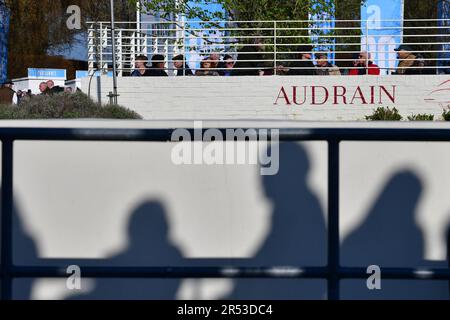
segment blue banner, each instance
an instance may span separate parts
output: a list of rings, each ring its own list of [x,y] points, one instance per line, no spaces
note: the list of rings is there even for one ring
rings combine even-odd
[[[9,10],[4,3],[4,1],[0,0],[0,83],[6,82],[7,76],[8,52],[8,38],[9,30],[10,14]]]
[[[209,56],[211,52],[222,53],[227,51],[228,47],[224,42],[223,36],[227,35],[223,32],[213,28],[214,29],[191,32],[185,34],[186,39],[185,44],[186,51],[185,56],[186,59],[190,68],[195,70],[199,69],[201,60]],[[217,3],[205,1],[204,3],[199,3],[189,2],[189,5],[194,8],[197,7],[203,10],[206,10],[212,13],[220,12],[225,13],[223,7]],[[190,23],[188,27],[194,29],[202,29],[206,27],[200,23]],[[227,25],[221,22],[220,27],[223,28]]]
[[[368,51],[372,56],[372,61],[381,68],[381,74],[387,74],[389,70],[394,70],[397,64],[395,48],[402,44],[403,38],[403,15],[404,9],[403,4],[403,0],[368,0],[361,9],[361,17],[362,21],[361,25],[362,33],[362,51]]]
[[[334,50],[335,52],[335,38],[332,37],[328,38],[323,36],[330,34],[332,35],[335,27],[335,0],[325,0],[321,2],[313,4],[312,8],[313,8],[315,12],[321,12],[317,14],[309,14],[309,20],[311,20],[310,27],[311,42],[314,47],[314,51],[323,52],[329,52],[328,57],[329,62],[334,63],[335,55]],[[315,57],[312,58],[315,60]]]
[[[61,80],[66,80],[66,70],[62,69],[43,69],[29,68],[28,71],[28,78],[31,79],[39,79],[46,80],[44,79]]]

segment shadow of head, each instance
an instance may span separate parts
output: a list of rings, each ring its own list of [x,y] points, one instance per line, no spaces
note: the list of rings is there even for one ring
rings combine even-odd
[[[389,221],[401,223],[405,222],[403,219],[411,220],[415,213],[423,190],[423,185],[420,179],[413,171],[405,170],[406,171],[401,171],[396,174],[389,180],[375,205],[374,210],[379,213],[389,214],[390,216]]]
[[[146,246],[150,244],[154,245],[168,242],[169,226],[167,220],[166,212],[162,204],[156,201],[146,201],[135,208],[131,214],[128,226],[128,230],[129,242],[131,246]]]
[[[263,176],[263,183],[266,195],[269,199],[277,200],[281,198],[294,197],[306,189],[306,185],[305,181],[310,167],[309,159],[305,150],[302,146],[297,143],[290,142],[288,143],[279,143],[279,172],[275,175]],[[277,152],[277,149],[269,149],[267,153]]]

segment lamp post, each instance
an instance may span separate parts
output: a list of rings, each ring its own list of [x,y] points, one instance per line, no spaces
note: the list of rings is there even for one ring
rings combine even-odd
[[[118,98],[117,89],[117,77],[116,54],[115,33],[115,25],[114,4],[114,0],[110,0],[111,14],[111,26],[112,48],[112,52],[113,74],[113,92],[110,93],[110,100],[113,104],[117,104],[117,96]]]

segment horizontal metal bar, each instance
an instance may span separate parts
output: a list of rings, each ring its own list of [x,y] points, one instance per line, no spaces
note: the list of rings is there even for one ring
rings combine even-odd
[[[229,24],[244,23],[268,23],[273,24],[274,22],[281,23],[301,23],[299,22],[318,23],[331,22],[335,23],[346,22],[408,22],[424,22],[445,21],[450,22],[450,19],[442,18],[440,19],[377,19],[365,20],[357,19],[349,20],[343,19],[333,20],[329,19],[319,20],[230,20],[216,20],[218,21],[210,20],[187,20],[182,23],[187,24],[198,24],[202,23],[209,24],[214,23],[212,24],[225,23]],[[157,22],[141,23],[144,24],[152,24],[156,25],[161,24],[170,24],[181,23],[178,21],[159,21]],[[110,24],[110,21],[87,21],[87,24],[95,25],[96,24]],[[137,24],[140,22],[129,22],[119,21],[121,22],[114,22],[119,25],[122,24]]]
[[[415,141],[419,142],[446,141],[450,141],[450,127],[448,128],[433,129],[425,128],[284,128],[280,129],[274,128],[269,128],[272,130],[277,129],[279,132],[279,139],[282,141],[328,141],[332,140],[349,141]],[[137,141],[160,142],[170,142],[172,135],[175,129],[118,129],[78,128],[0,128],[0,139],[26,140],[33,141],[68,141],[72,140],[77,141]],[[255,136],[251,135],[252,137],[260,139],[267,139],[266,135],[260,135],[257,127]],[[239,128],[219,129],[226,138],[227,130],[235,130]],[[194,129],[188,129],[188,130],[194,138]],[[202,131],[209,130],[205,127]]]
[[[327,278],[328,269],[324,267],[308,267],[304,268],[288,267],[115,267],[103,266],[99,267],[87,266],[79,266],[80,268],[82,277],[87,278]],[[35,267],[27,266],[19,267],[15,266],[9,271],[13,278],[67,278],[68,275],[64,267],[51,266]]]
[[[204,278],[283,278],[287,279],[292,278],[326,279],[330,277],[330,269],[326,267],[303,267],[285,266],[263,267],[240,267],[236,266],[210,267],[130,267],[126,266],[122,267],[112,266],[79,266],[81,272],[81,276],[85,278]],[[381,267],[381,279],[412,280],[450,280],[450,268],[385,268]],[[10,269],[9,275],[15,278],[67,278],[68,276],[66,267],[52,266],[15,266]],[[369,275],[366,268],[356,267],[338,267],[334,273],[340,279],[367,279]]]

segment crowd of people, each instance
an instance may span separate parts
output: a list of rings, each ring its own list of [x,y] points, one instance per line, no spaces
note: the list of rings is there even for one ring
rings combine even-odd
[[[0,87],[0,104],[9,104],[20,105],[23,100],[31,98],[35,96],[30,89],[26,90],[19,90],[15,91],[13,88],[14,84],[12,80],[6,80]],[[56,86],[53,80],[47,80],[49,81],[39,83],[39,90],[41,92],[37,95],[52,95],[64,92],[68,93],[72,93],[72,87],[64,87]]]
[[[172,58],[176,76],[252,76],[279,75],[381,75],[380,67],[373,62],[372,55],[368,52],[361,52],[353,57],[352,67],[340,68],[330,62],[329,54],[325,52],[319,52],[314,55],[315,60],[313,60],[313,47],[309,45],[301,45],[296,48],[296,55],[289,65],[285,66],[281,63],[274,66],[273,59],[269,59],[264,51],[264,43],[256,42],[251,46],[242,47],[235,60],[231,55],[225,55],[222,59],[219,53],[214,53],[200,61],[200,68],[194,71],[189,66],[186,59],[183,55],[178,55]],[[413,49],[406,45],[401,45],[395,50],[399,61],[397,69],[393,74],[424,74],[425,60],[419,55],[413,53]],[[168,76],[164,55],[156,54],[151,59],[151,65],[148,66],[149,59],[143,55],[136,56],[135,69],[131,74],[132,77],[149,76]]]
[[[353,76],[358,75],[381,75],[380,67],[375,64],[370,53],[362,52],[353,57],[353,65],[349,68],[340,68],[330,62],[329,55],[325,52],[314,53],[315,61],[313,59],[313,47],[309,45],[301,45],[296,48],[297,55],[291,62],[289,66],[285,66],[281,63],[274,66],[273,61],[267,58],[262,41],[255,41],[254,45],[242,47],[236,59],[229,55],[222,56],[217,53],[213,53],[201,61],[199,70],[192,70],[183,55],[178,55],[172,58],[176,76],[235,76],[296,75],[330,75],[334,76],[345,75]],[[148,56],[140,55],[135,58],[135,70],[131,73],[131,77],[168,77],[165,56],[160,54],[152,55],[150,67]],[[406,45],[401,45],[395,50],[399,61],[397,69],[393,74],[406,75],[424,73],[425,62],[421,56],[413,53],[413,49]],[[33,97],[31,90],[24,91],[19,89],[16,93],[13,89],[13,82],[8,80],[0,86],[0,104],[20,104],[24,99]],[[50,80],[39,84],[40,95],[51,95],[63,92],[72,93],[72,88],[68,87],[64,88],[55,85],[54,81]]]

